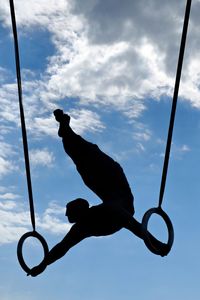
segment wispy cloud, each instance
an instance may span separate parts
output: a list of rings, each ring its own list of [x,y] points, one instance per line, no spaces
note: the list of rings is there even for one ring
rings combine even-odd
[[[47,148],[43,148],[45,149],[35,149],[30,151],[30,160],[33,166],[42,166],[51,167],[54,161],[54,156],[52,152],[49,152]]]
[[[16,153],[12,145],[9,144],[4,142],[5,141],[0,141],[0,177],[1,177],[10,173],[17,170],[18,168],[15,161],[14,162],[13,155],[14,155],[15,157]]]
[[[65,212],[65,208],[61,207],[55,203],[53,202],[52,202],[41,217],[37,220],[38,227],[52,234],[66,234],[67,232],[71,227],[71,226],[69,223],[61,221],[61,216],[64,216]]]
[[[7,201],[5,202],[1,202],[0,209],[0,220],[1,218],[0,227],[0,244],[3,244],[17,241],[22,234],[26,232],[29,225],[29,217],[28,213],[23,211],[19,211],[19,209],[14,201]]]
[[[137,152],[141,152],[140,153],[145,151],[145,147],[144,143],[146,143],[152,140],[152,137],[153,135],[150,129],[147,128],[147,125],[140,123],[142,122],[134,121],[134,127],[133,138],[137,143]]]
[[[182,159],[183,155],[184,155],[189,152],[191,152],[191,148],[187,145],[185,144],[181,145],[177,145],[174,143],[173,142],[171,150],[171,154],[172,158],[177,159]],[[161,153],[160,156],[163,157],[165,156],[165,153]]]
[[[2,157],[0,157],[0,177],[1,177],[10,173],[15,170],[16,170],[15,166],[14,165],[11,161],[7,160]]]
[[[189,146],[185,145],[183,145],[180,149],[181,152],[190,152],[191,150]]]
[[[14,154],[16,154],[16,150],[15,152],[13,145],[7,143],[3,141],[0,141],[0,155],[5,158]]]
[[[16,194],[12,193],[3,193],[5,194],[0,194],[0,199],[7,200],[13,200],[19,198],[20,196]],[[6,207],[5,205],[7,205],[7,206],[11,204],[12,205],[14,205],[14,202],[10,201],[10,202],[8,201],[4,204],[4,207]],[[1,202],[0,204],[1,206]]]
[[[81,134],[85,131],[95,132],[96,131],[102,131],[105,127],[101,121],[99,115],[96,113],[91,111],[91,110],[86,109],[74,110],[76,109],[72,110],[69,113],[71,117],[71,121],[70,123],[72,127],[77,133]]]
[[[14,200],[4,200],[7,199],[13,199],[14,197],[9,196],[11,197],[3,197],[4,201],[0,202],[0,220],[1,218],[0,227],[0,245],[15,242],[17,242],[22,235],[26,232],[31,230],[30,227],[30,215],[28,211],[21,205],[17,204]],[[36,219],[38,231],[40,230],[47,233],[52,234],[58,234],[56,235],[66,234],[71,227],[71,225],[64,221],[64,210],[65,209],[54,203],[50,203],[48,208],[46,210],[42,215],[36,215]]]
[[[134,135],[134,139],[140,141],[149,141],[151,137],[151,135],[150,131],[146,129],[144,132],[136,132]]]
[[[183,155],[185,155],[189,152],[191,152],[191,150],[189,146],[184,144],[185,145],[177,146],[179,145],[174,145],[173,143],[172,152],[172,157],[176,159],[182,159]]]

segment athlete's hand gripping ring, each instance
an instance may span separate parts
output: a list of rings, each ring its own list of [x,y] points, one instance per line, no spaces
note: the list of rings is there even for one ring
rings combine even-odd
[[[169,253],[172,247],[174,239],[174,231],[172,223],[170,219],[166,213],[159,207],[155,208],[152,208],[147,211],[144,215],[142,221],[142,227],[144,234],[144,242],[148,249],[153,253],[158,255],[165,256]],[[168,240],[166,244],[165,243],[161,243],[162,245],[163,246],[158,248],[158,247],[152,243],[152,241],[147,233],[148,227],[148,223],[150,218],[153,214],[157,214],[157,215],[161,216],[165,223],[167,227],[168,233]]]
[[[23,245],[25,241],[28,237],[33,237],[39,240],[43,248],[44,252],[44,257],[42,262],[41,263],[43,262],[45,258],[49,251],[48,246],[44,238],[36,231],[32,231],[24,234],[20,239],[18,243],[17,250],[17,254],[18,260],[23,270],[28,274],[30,274],[31,269],[27,266],[23,257]]]

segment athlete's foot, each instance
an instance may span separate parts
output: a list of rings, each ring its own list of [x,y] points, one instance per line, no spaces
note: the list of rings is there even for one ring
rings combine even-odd
[[[60,121],[63,117],[64,114],[62,110],[61,109],[57,109],[53,112],[54,114],[55,118],[59,123]]]
[[[70,116],[68,114],[64,114],[63,112],[64,111],[60,109],[56,109],[54,112],[55,119],[59,122],[64,122],[68,124],[69,125],[70,120]]]
[[[61,137],[63,137],[64,133],[65,133],[66,129],[69,125],[70,121],[70,116],[66,114],[65,115],[61,109],[58,109],[54,111],[54,115],[56,120],[57,121],[61,124],[60,125],[58,132],[58,135]]]

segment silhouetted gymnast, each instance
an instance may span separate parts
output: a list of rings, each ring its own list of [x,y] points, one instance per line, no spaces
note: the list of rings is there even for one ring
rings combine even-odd
[[[69,125],[70,117],[61,110],[56,110],[54,113],[56,119],[60,124],[58,134],[63,140],[64,149],[74,162],[78,171],[84,182],[104,203],[90,207],[87,201],[79,198],[68,203],[66,207],[66,215],[69,221],[74,224],[61,242],[51,249],[44,261],[38,266],[33,268],[30,275],[35,276],[43,272],[46,266],[61,258],[71,248],[87,237],[96,236],[104,236],[113,234],[123,228],[127,229],[143,240],[143,234],[140,223],[133,218],[134,210],[133,202],[134,198],[124,173],[120,165],[107,155],[100,150],[97,145],[91,143],[85,140],[74,132]],[[154,244],[161,248],[164,244],[155,239],[149,232],[148,233]]]

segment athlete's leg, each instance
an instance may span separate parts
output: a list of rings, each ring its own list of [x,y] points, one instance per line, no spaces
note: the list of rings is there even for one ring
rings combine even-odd
[[[144,240],[144,236],[148,236],[148,238],[150,241],[153,246],[154,244],[155,249],[160,249],[160,254],[161,256],[165,256],[166,254],[167,246],[165,243],[161,242],[154,237],[148,230],[146,231],[143,230],[142,225],[142,224],[137,221],[133,216],[132,219],[128,218],[127,219],[126,225],[124,227],[129,230],[137,236],[143,240]],[[156,254],[158,253],[156,252],[155,252]]]
[[[70,116],[66,114],[64,114],[62,110],[58,109],[54,111],[54,114],[56,119],[59,123],[59,127],[58,134],[62,139],[64,148],[66,153],[71,157],[75,164],[79,163],[80,159],[89,151],[92,146],[94,146],[93,144],[89,142],[84,139],[79,135],[74,132],[70,126]]]
[[[56,120],[60,123],[59,134],[63,139],[63,143],[65,151],[72,159],[76,166],[78,171],[82,178],[85,184],[95,193],[101,198],[103,202],[110,202],[113,198],[117,202],[119,198],[123,200],[122,206],[129,208],[133,211],[133,196],[129,185],[125,175],[121,166],[110,157],[106,154],[100,150],[98,146],[89,142],[85,140],[80,136],[75,133],[69,126],[70,117],[64,113],[60,110],[57,110],[54,112]]]
[[[112,203],[114,204],[111,203],[104,205],[107,209],[112,220],[112,218],[114,218],[114,222],[123,227],[127,229],[143,240],[144,239],[144,235],[148,236],[152,244],[153,245],[154,245],[156,249],[161,249],[161,253],[165,253],[166,245],[158,240],[148,231],[144,232],[143,227],[142,229],[142,224],[135,219],[132,215],[132,213],[120,206],[115,204],[115,202]]]

